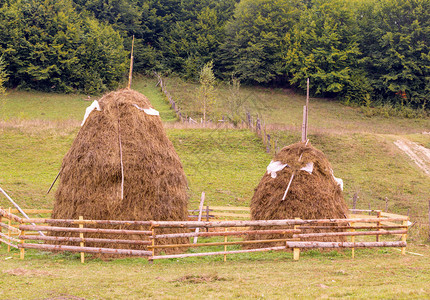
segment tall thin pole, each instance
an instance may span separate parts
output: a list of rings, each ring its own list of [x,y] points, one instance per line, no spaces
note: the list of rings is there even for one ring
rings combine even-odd
[[[11,197],[0,187],[0,191],[14,206],[26,219],[30,219],[26,213],[21,209],[17,203],[13,201]],[[38,231],[41,236],[46,236],[40,231]],[[33,224],[32,222],[31,224],[35,226],[34,222]]]
[[[129,79],[128,85],[128,89],[130,89],[132,80],[133,64],[134,58],[133,54],[134,48],[134,36],[133,34],[132,44],[131,53],[130,62]]]
[[[308,117],[309,101],[309,89],[310,81],[308,77],[307,80],[307,89],[306,106],[306,111],[305,116],[306,114],[305,123],[305,140],[307,140],[308,128]]]

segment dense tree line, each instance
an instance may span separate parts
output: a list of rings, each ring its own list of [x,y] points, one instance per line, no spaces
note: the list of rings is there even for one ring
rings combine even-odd
[[[229,80],[232,76],[246,84],[272,84],[305,89],[306,78],[311,78],[311,92],[315,95],[338,97],[349,103],[367,104],[387,102],[419,108],[429,108],[430,82],[430,0],[73,0],[0,0],[0,46],[9,76],[9,85],[41,89],[97,91],[114,86],[124,73],[127,59],[123,49],[130,49],[132,36],[136,38],[135,71],[149,73],[155,70],[168,74],[173,73],[198,81],[200,71],[205,64],[212,62],[215,75],[220,79]]]

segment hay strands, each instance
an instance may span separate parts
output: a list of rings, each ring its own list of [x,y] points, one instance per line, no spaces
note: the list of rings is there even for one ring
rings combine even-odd
[[[292,181],[294,178],[296,171],[293,171],[292,175],[291,176],[290,180],[283,196],[282,201],[284,201],[290,188]],[[300,162],[302,158],[303,153],[302,153],[299,158],[298,161]],[[308,144],[309,140],[308,138],[305,144],[306,147]]]
[[[11,197],[0,187],[0,192],[2,192],[5,197],[15,206],[18,210],[26,219],[30,219],[26,213],[21,209],[17,203],[13,201]],[[41,236],[44,236],[44,234],[40,231],[38,231]],[[22,223],[19,221],[18,221],[18,222]],[[7,217],[6,214],[5,216]],[[31,224],[34,225],[36,224]]]

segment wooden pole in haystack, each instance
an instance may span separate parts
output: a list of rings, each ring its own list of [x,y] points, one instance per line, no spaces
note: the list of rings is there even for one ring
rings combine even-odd
[[[293,171],[292,175],[291,176],[290,180],[283,196],[282,201],[284,201],[286,197],[290,187],[293,179],[295,175],[296,171]],[[299,158],[298,161],[300,162],[302,158],[303,153],[302,153]],[[309,141],[310,140],[307,140],[305,146],[307,146],[307,145]]]
[[[302,132],[302,142],[304,142],[307,140],[308,122],[308,117],[309,99],[309,84],[310,82],[308,77],[307,80],[307,89],[306,104],[303,108],[303,113]]]
[[[134,48],[134,36],[133,34],[132,45],[131,51],[130,64],[129,76],[128,89],[132,88],[131,87],[132,78],[133,64],[134,58],[133,54]]]

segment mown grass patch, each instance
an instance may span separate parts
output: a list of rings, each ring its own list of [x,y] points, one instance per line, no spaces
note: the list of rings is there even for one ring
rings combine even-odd
[[[28,299],[53,298],[63,296],[87,298],[120,299],[176,299],[180,298],[197,299],[202,297],[227,299],[234,298],[256,299],[325,298],[349,297],[356,299],[383,298],[426,298],[430,293],[429,287],[427,283],[430,279],[430,270],[426,267],[430,262],[429,251],[423,252],[423,248],[413,251],[425,253],[424,257],[411,255],[401,256],[399,252],[389,249],[383,252],[379,250],[356,250],[356,258],[351,260],[349,251],[339,252],[303,252],[300,261],[293,262],[291,253],[276,252],[271,253],[253,254],[251,258],[227,256],[227,263],[215,258],[193,258],[181,260],[171,260],[155,261],[152,265],[140,258],[131,258],[106,261],[89,259],[83,266],[78,257],[69,258],[47,254],[35,256],[29,251],[29,256],[23,261],[18,259],[16,253],[9,254],[5,252],[3,247],[0,251],[2,266],[0,273],[0,298],[5,299],[17,298]],[[12,255],[12,259],[4,260]]]

